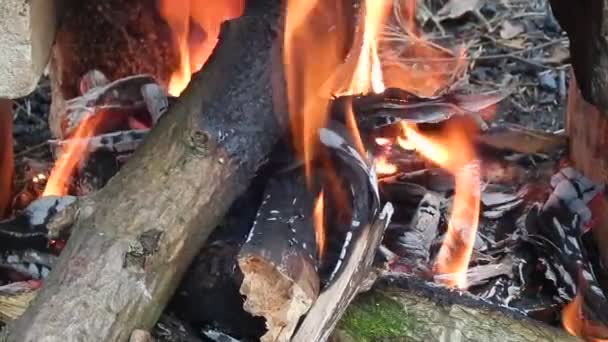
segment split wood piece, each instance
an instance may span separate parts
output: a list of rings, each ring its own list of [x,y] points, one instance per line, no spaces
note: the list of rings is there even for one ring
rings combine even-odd
[[[252,178],[284,131],[284,126],[277,121],[286,110],[272,95],[281,94],[282,88],[273,89],[273,83],[283,79],[277,62],[278,52],[275,45],[280,2],[267,0],[251,2],[244,17],[225,23],[217,47],[202,73],[197,74],[181,97],[169,111],[167,120],[161,120],[130,160],[102,190],[80,201],[77,221],[65,249],[42,289],[26,313],[10,326],[10,341],[74,340],[99,341],[126,341],[135,328],[150,330],[175,290],[188,265],[236,198],[246,189]]]
[[[13,144],[12,129],[12,101],[7,99],[0,99],[0,219],[4,217],[7,213],[11,202],[14,166]]]
[[[575,337],[569,335],[563,330],[500,308],[491,306],[468,295],[435,286],[431,287],[419,281],[405,280],[381,279],[372,290],[357,297],[347,310],[333,336],[333,341],[341,342],[365,340],[370,341],[418,341],[422,342],[445,341],[500,341],[511,342],[534,341],[578,341]]]
[[[427,266],[430,260],[430,251],[431,245],[437,234],[441,217],[441,212],[440,208],[441,200],[438,196],[429,192],[424,195],[417,208],[413,218],[407,230],[403,231],[397,238],[395,245],[396,249],[395,252],[414,266]]]
[[[267,332],[260,340],[265,341],[289,341],[300,319],[310,308],[319,295],[320,281],[317,272],[317,256],[313,215],[314,194],[308,191],[304,177],[298,171],[279,175],[271,179],[267,187],[263,200],[248,238],[238,256],[238,264],[244,276],[240,291],[246,298],[244,305],[245,310],[256,316],[263,316],[266,320]]]
[[[574,73],[583,98],[588,102],[598,107],[606,119],[605,114],[608,110],[608,60],[608,32],[605,28],[608,23],[608,0],[580,1],[575,3],[569,0],[550,0],[551,7],[556,18],[560,25],[567,33],[570,43],[570,54]],[[589,117],[587,123],[596,130],[602,127],[594,127],[593,119]],[[583,117],[588,117],[589,113],[585,113]]]
[[[372,262],[393,213],[393,205],[387,203],[374,222],[361,228],[360,237],[355,241],[349,258],[344,261],[343,269],[328,288],[321,294],[305,318],[292,339],[293,342],[304,342],[315,341],[320,342],[327,341],[338,322],[357,293],[368,288]]]

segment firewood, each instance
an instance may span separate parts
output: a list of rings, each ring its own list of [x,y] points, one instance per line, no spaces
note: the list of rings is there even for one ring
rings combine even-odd
[[[393,206],[388,202],[374,222],[361,227],[360,237],[355,241],[348,259],[344,261],[343,269],[333,282],[319,297],[309,312],[292,339],[293,342],[326,341],[329,337],[350,303],[360,290],[364,290],[371,272],[371,265],[379,245],[393,213]]]
[[[12,101],[7,99],[0,99],[0,218],[4,217],[11,202],[14,164],[13,155],[12,122]]]
[[[280,3],[276,1],[252,1],[243,17],[224,24],[218,45],[203,71],[194,77],[186,91],[153,130],[130,160],[101,191],[80,201],[77,220],[69,240],[58,262],[35,300],[25,313],[9,327],[11,341],[71,340],[104,341],[127,341],[134,328],[150,330],[178,285],[186,268],[237,196],[243,192],[283,131],[275,113],[284,113],[284,106],[272,96],[281,93],[277,63],[278,51],[274,48]],[[276,93],[271,90],[273,85],[279,86]]]
[[[244,275],[240,291],[246,298],[244,308],[253,315],[265,317],[268,332],[262,337],[262,341],[288,341],[297,325],[301,316],[307,312],[319,295],[320,282],[317,273],[317,255],[313,222],[313,209],[314,195],[308,191],[303,175],[298,172],[291,172],[279,175],[271,179],[264,195],[262,204],[248,238],[238,256],[239,266]]]
[[[568,335],[565,331],[525,317],[515,312],[491,306],[468,295],[436,286],[432,286],[410,278],[400,279],[390,277],[381,279],[371,291],[359,295],[347,310],[333,335],[333,341],[340,342],[364,340],[369,341],[454,341],[458,340],[475,341],[578,341],[575,337]]]

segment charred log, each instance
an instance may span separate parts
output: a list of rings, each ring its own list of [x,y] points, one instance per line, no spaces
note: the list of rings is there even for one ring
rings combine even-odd
[[[313,210],[314,194],[310,193],[302,175],[297,171],[276,176],[269,182],[261,205],[250,233],[238,256],[239,266],[244,276],[240,291],[246,298],[244,305],[245,309],[255,315],[265,317],[268,331],[262,338],[263,341],[288,341],[296,327],[301,316],[305,314],[314,303],[319,293],[320,283],[317,273],[317,255],[313,222]]]
[[[126,341],[135,328],[149,330],[157,320],[188,265],[236,197],[242,193],[282,132],[276,118],[272,94],[274,55],[273,43],[276,37],[276,26],[280,4],[275,1],[258,1],[250,3],[243,18],[227,23],[223,26],[219,44],[208,62],[204,71],[196,76],[178,102],[172,107],[121,171],[100,191],[80,204],[79,217],[59,261],[31,307],[11,327],[9,341],[36,341],[46,339],[69,340]]]

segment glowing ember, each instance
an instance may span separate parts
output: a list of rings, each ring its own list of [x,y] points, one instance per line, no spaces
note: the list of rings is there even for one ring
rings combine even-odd
[[[450,287],[466,288],[466,273],[473,248],[479,220],[480,200],[480,177],[471,142],[471,138],[467,136],[463,128],[455,123],[446,126],[438,137],[429,137],[419,132],[415,126],[403,123],[402,128],[408,141],[424,156],[454,174],[455,178],[455,191],[453,207],[445,239],[435,261],[435,270],[439,275],[438,279]]]
[[[314,204],[313,214],[316,244],[317,246],[317,253],[320,262],[323,259],[325,251],[325,239],[324,214],[324,194],[322,190],[316,199]]]
[[[61,196],[67,194],[67,186],[71,179],[73,173],[80,161],[84,160],[87,156],[87,143],[82,140],[94,135],[96,129],[103,119],[104,115],[99,112],[82,121],[71,138],[71,143],[64,147],[50,174],[44,191],[42,196],[54,195]]]
[[[180,55],[180,66],[172,75],[169,85],[169,93],[174,96],[178,96],[183,91],[190,80],[192,74],[200,69],[208,59],[217,43],[221,24],[223,21],[235,18],[242,14],[244,7],[244,0],[205,1],[201,0],[160,0],[159,11],[171,29],[174,38]],[[205,40],[193,38],[193,25],[197,25],[205,32]]]

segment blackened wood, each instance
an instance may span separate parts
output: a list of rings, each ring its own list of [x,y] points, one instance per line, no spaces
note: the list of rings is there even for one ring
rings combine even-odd
[[[253,315],[262,316],[266,319],[267,332],[260,340],[265,341],[289,341],[300,319],[310,308],[319,294],[320,282],[317,272],[317,259],[313,214],[315,196],[307,188],[303,175],[298,171],[277,175],[271,179],[264,194],[263,200],[250,233],[238,256],[239,266],[244,276],[240,291],[246,298],[244,308]]]
[[[273,94],[281,94],[273,91],[273,66],[280,66],[275,57],[281,55],[274,49],[280,2],[267,0],[251,2],[244,17],[227,23],[222,28],[219,44],[202,72],[196,75],[180,99],[152,131],[149,137],[116,176],[100,191],[80,204],[79,216],[67,245],[43,288],[26,313],[11,326],[10,341],[74,340],[95,341],[126,341],[135,328],[150,330],[179,283],[186,268],[237,196],[243,192],[282,132],[275,113]]]
[[[608,65],[608,32],[606,28],[608,23],[608,0],[578,1],[574,2],[569,0],[550,0],[553,13],[561,26],[567,33],[570,43],[570,54],[574,72],[583,97],[586,101],[596,106],[603,112],[608,111]]]
[[[441,217],[440,204],[441,202],[439,196],[429,192],[421,200],[407,230],[403,231],[397,238],[395,245],[396,249],[395,252],[402,257],[413,264],[423,266],[429,263],[430,254],[430,248],[433,241],[437,234]]]
[[[14,165],[12,127],[12,101],[7,99],[0,99],[0,218],[3,218],[7,213],[11,200]]]
[[[349,257],[344,262],[343,269],[330,285],[319,297],[296,332],[292,340],[293,342],[326,341],[329,337],[350,303],[359,292],[364,289],[371,272],[371,265],[379,245],[392,216],[393,208],[391,204],[387,203],[374,222],[361,227],[360,236],[353,244]]]

